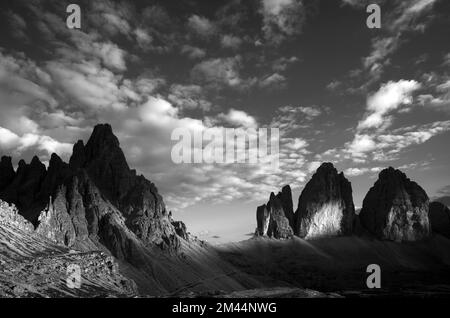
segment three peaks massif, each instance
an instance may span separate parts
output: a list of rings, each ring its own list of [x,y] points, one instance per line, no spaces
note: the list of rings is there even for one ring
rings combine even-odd
[[[255,237],[247,241],[214,247],[189,234],[183,222],[173,220],[154,184],[130,168],[110,125],[96,125],[86,145],[81,140],[75,144],[69,163],[65,163],[54,153],[47,167],[35,156],[29,164],[21,160],[15,172],[10,157],[2,157],[0,163],[0,297],[31,296],[45,297],[110,296],[162,296],[228,295],[239,297],[265,295],[303,297],[346,295],[349,289],[363,290],[360,268],[365,263],[389,264],[389,274],[402,269],[418,278],[418,283],[421,287],[426,273],[440,274],[441,284],[447,278],[450,285],[450,211],[443,203],[431,202],[424,190],[400,171],[390,168],[383,170],[365,198],[361,210],[357,214],[353,203],[351,183],[329,163],[322,164],[302,191],[295,213],[290,186],[286,186],[276,195],[272,192],[268,203],[257,208],[257,226]],[[67,282],[67,267],[76,263],[82,270],[82,285],[73,289]],[[401,285],[401,277],[391,283]],[[399,243],[404,241],[414,242],[410,245]]]

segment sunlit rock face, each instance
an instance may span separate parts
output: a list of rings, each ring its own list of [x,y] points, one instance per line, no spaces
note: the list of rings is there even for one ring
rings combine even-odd
[[[295,213],[295,226],[294,230],[295,234],[303,238],[315,238],[344,235],[348,235],[352,233],[352,228],[355,216],[355,210],[352,195],[352,188],[350,183],[345,177],[342,172],[339,174],[331,163],[323,163],[317,170],[305,187],[300,196],[297,210]]]
[[[429,206],[429,220],[432,232],[445,236],[450,238],[450,209],[442,203],[438,202],[432,202]]]
[[[13,205],[6,202],[0,200],[0,225],[7,225],[12,226],[17,229],[27,232],[33,232],[34,228],[33,225],[24,218],[19,214],[17,208]]]
[[[267,209],[266,204],[257,207],[257,227],[256,234],[259,236],[263,236],[267,235],[269,225],[270,217],[269,211]]]
[[[281,199],[277,196],[271,193],[270,199],[267,205],[267,208],[269,212],[270,217],[267,236],[276,238],[281,239],[289,238],[293,236],[293,231],[289,223],[289,219],[286,216],[285,210],[283,209],[283,205]]]
[[[430,235],[430,227],[428,214],[429,208],[429,200],[425,191],[416,183],[407,178],[405,174],[400,171],[390,167],[381,172],[377,181],[367,194],[363,202],[363,206],[359,215],[361,223],[370,233],[381,239],[396,241],[415,241],[423,239]]]
[[[282,206],[284,215],[285,215],[288,220],[291,227],[292,229],[294,226],[294,215],[293,206],[292,193],[291,189],[289,185],[287,185],[282,188],[282,191],[277,194],[277,198],[279,199]]]
[[[341,227],[341,222],[343,218],[343,207],[338,201],[337,203],[329,202],[330,203],[322,204],[318,205],[314,212],[311,216],[311,218],[304,218],[300,220],[300,236],[307,238],[323,237],[339,235],[342,234]]]

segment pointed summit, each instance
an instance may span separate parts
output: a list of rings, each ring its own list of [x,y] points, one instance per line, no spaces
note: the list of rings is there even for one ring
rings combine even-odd
[[[95,126],[93,131],[86,145],[86,149],[87,149],[93,152],[89,153],[94,156],[100,152],[107,150],[112,150],[115,148],[120,148],[120,144],[118,138],[113,134],[112,127],[108,124],[99,124]]]
[[[80,140],[73,146],[73,153],[68,164],[72,170],[82,168],[86,169],[89,175],[95,183],[111,201],[116,202],[127,195],[134,182],[135,173],[129,167],[117,137],[113,134],[112,127],[108,124],[100,124],[95,126],[93,131],[86,145]]]

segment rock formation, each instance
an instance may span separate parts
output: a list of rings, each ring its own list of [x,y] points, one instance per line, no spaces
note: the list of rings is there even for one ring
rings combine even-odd
[[[268,204],[257,207],[257,227],[256,234],[260,236],[267,236],[280,239],[285,239],[293,236],[293,231],[290,223],[293,221],[292,202],[292,196],[290,186],[286,186],[276,195],[271,192]]]
[[[428,216],[429,204],[429,200],[427,195],[423,189],[416,183],[407,178],[405,174],[391,167],[382,171],[374,185],[369,191],[363,201],[363,206],[359,215],[361,223],[370,233],[381,239],[397,241],[413,241],[420,240],[430,235],[430,228]]]
[[[0,193],[0,198],[7,202],[15,204],[23,216],[30,221],[35,224],[39,213],[39,208],[35,206],[38,204],[37,200],[41,184],[46,174],[46,167],[35,155],[30,164],[26,164],[24,160],[19,160],[18,168],[12,179],[10,179],[10,183],[4,186],[2,191]]]
[[[437,233],[450,238],[450,209],[442,203],[438,202],[432,202],[429,206],[429,219],[431,230],[435,233]]]
[[[48,170],[35,156],[29,165],[21,159],[17,172],[12,171],[11,158],[3,157],[0,164],[0,199],[16,205],[20,214],[35,225],[37,233],[59,244],[86,250],[107,248],[113,255],[129,260],[138,246],[143,245],[169,251],[178,251],[181,239],[188,239],[186,228],[182,221],[175,222],[169,218],[164,202],[155,185],[129,168],[117,138],[113,133],[110,124],[96,125],[86,145],[81,140],[75,144],[69,164],[65,163],[55,153],[50,158]]]
[[[266,204],[257,207],[256,217],[257,219],[257,224],[256,235],[261,236],[265,236],[266,234],[267,236],[270,219],[270,215],[268,210]]]
[[[23,218],[18,212],[17,208],[13,205],[11,205],[1,200],[0,201],[0,224],[8,226],[12,226],[16,229],[27,232],[33,232],[34,228],[32,224]]]
[[[355,216],[355,210],[352,195],[352,188],[350,183],[345,177],[342,172],[339,174],[331,163],[323,163],[317,170],[303,190],[299,198],[298,207],[295,213],[295,234],[303,238],[313,238],[330,236],[345,235],[351,234]]]
[[[443,204],[448,207],[450,207],[450,196],[442,196],[444,197],[441,197],[434,199],[435,202],[439,202]]]
[[[135,283],[121,274],[119,265],[113,257],[101,251],[79,252],[60,245],[53,244],[51,240],[47,240],[34,231],[33,225],[22,217],[14,206],[0,200],[0,297],[110,297],[133,297],[139,293]],[[69,267],[79,266],[82,272],[82,279],[77,289],[68,287],[68,275]]]
[[[12,165],[11,157],[9,157],[3,156],[0,161],[0,191],[1,191],[7,186],[11,183],[15,176],[15,172]]]

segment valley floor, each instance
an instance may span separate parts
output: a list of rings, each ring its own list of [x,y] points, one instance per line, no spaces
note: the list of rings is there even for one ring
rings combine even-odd
[[[352,237],[329,238],[307,241],[297,238],[286,240],[277,240],[266,238],[253,238],[245,241],[213,247],[198,240],[183,243],[181,252],[175,255],[157,253],[151,249],[144,251],[138,267],[119,261],[101,251],[79,252],[54,244],[40,236],[0,223],[0,297],[200,297],[265,298],[367,297],[450,297],[450,240],[440,236],[435,236],[425,241],[413,243],[399,243],[373,240],[368,238]],[[366,269],[369,264],[380,264],[382,288],[378,290],[368,289],[366,285]],[[79,265],[82,270],[82,284],[80,289],[70,288],[67,282],[68,276],[67,268],[71,264]]]
[[[218,246],[217,250],[220,256],[229,262],[238,269],[263,282],[269,287],[282,286],[289,288],[299,288],[315,290],[325,293],[331,293],[347,297],[446,297],[450,296],[450,240],[440,236],[435,236],[425,241],[410,243],[400,243],[374,240],[369,238],[349,237],[327,238],[307,241],[297,238],[286,240],[276,240],[268,238],[254,238],[246,241]],[[368,264],[378,264],[381,269],[381,289],[367,289],[366,280],[369,275],[366,271]]]

